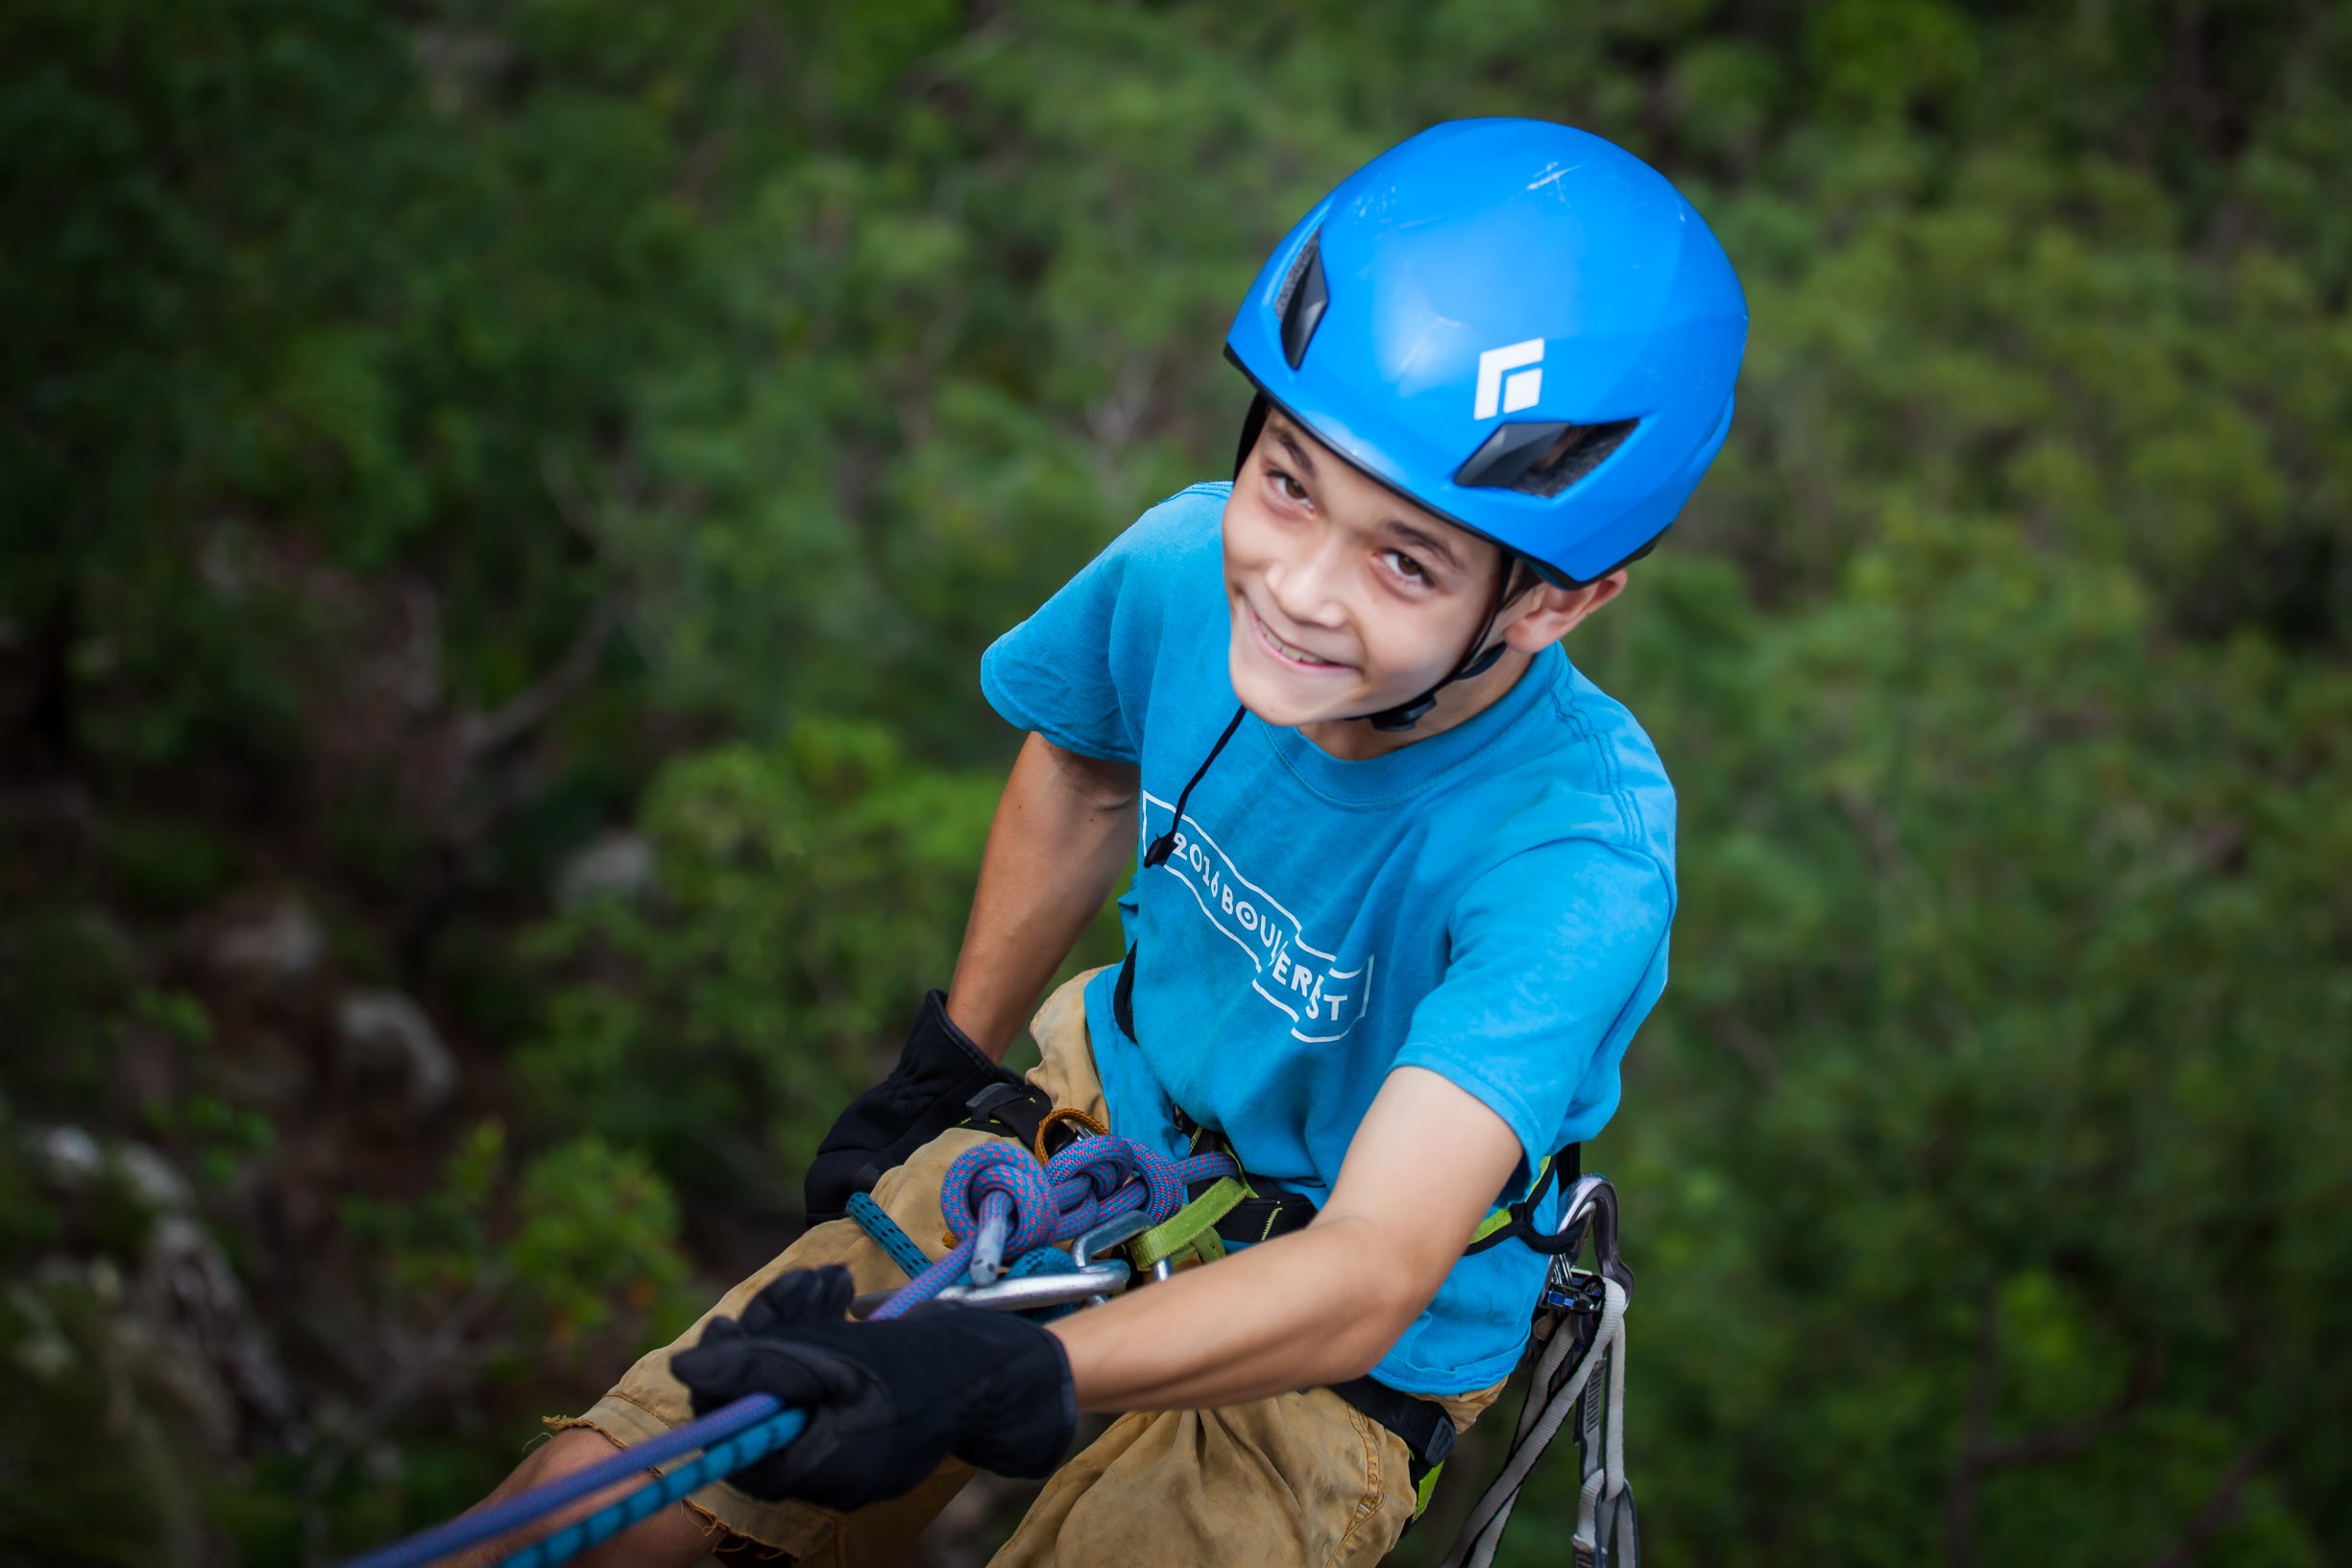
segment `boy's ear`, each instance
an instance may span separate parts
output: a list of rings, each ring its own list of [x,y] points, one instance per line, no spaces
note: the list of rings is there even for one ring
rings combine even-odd
[[[1626,584],[1627,572],[1622,568],[1575,589],[1541,583],[1520,602],[1524,609],[1504,631],[1504,641],[1517,651],[1533,654],[1555,642],[1619,593]]]

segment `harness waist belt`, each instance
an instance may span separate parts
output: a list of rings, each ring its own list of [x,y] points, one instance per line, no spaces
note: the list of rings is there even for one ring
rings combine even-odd
[[[1394,1388],[1367,1375],[1329,1387],[1346,1403],[1401,1438],[1412,1455],[1410,1480],[1418,1491],[1424,1475],[1444,1462],[1454,1449],[1457,1435],[1453,1423],[1439,1404]]]
[[[1252,1244],[1302,1229],[1316,1218],[1316,1206],[1303,1194],[1271,1183],[1261,1177],[1245,1177],[1253,1195],[1243,1198],[1218,1219],[1214,1228],[1221,1239],[1230,1243]]]

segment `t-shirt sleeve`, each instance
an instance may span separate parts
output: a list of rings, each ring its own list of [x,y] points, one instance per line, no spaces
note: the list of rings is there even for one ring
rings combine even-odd
[[[1132,762],[1141,759],[1144,723],[1173,583],[1206,549],[1213,550],[1223,497],[1187,491],[1148,511],[1026,620],[992,643],[982,660],[982,688],[986,698],[1005,720],[1084,756]]]
[[[1471,883],[1448,918],[1450,953],[1443,978],[1416,1008],[1406,1045],[1395,1062],[1433,1071],[1477,1098],[1498,1115],[1520,1140],[1525,1164],[1514,1181],[1521,1187],[1545,1155],[1600,1131],[1619,1098],[1619,1064],[1635,1030],[1663,991],[1674,894],[1667,873],[1651,857],[1591,839],[1553,842],[1512,856]]]

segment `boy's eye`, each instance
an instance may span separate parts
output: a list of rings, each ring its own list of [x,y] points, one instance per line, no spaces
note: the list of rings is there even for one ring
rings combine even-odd
[[[1309,498],[1308,493],[1303,485],[1293,476],[1280,470],[1271,468],[1267,470],[1271,481],[1285,499],[1301,504]]]
[[[1390,550],[1383,552],[1383,556],[1398,575],[1415,584],[1423,584],[1429,581],[1428,574],[1417,560],[1401,551]]]

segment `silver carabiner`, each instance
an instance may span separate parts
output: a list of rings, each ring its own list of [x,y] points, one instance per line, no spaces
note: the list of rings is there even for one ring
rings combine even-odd
[[[1008,1212],[1002,1215],[991,1214],[982,1219],[979,1225],[969,1272],[974,1283],[981,1286],[994,1284],[1003,1272],[1005,1251],[1011,1233],[1011,1216]]]
[[[1554,1232],[1555,1237],[1576,1235],[1588,1225],[1596,1270],[1624,1289],[1630,1300],[1636,1277],[1619,1251],[1619,1213],[1617,1194],[1608,1178],[1595,1172],[1580,1176],[1564,1194],[1561,1220]],[[1573,1257],[1563,1254],[1563,1261],[1573,1266]]]
[[[1074,1272],[1042,1274],[1002,1278],[987,1285],[952,1286],[940,1291],[934,1299],[978,1308],[1005,1311],[1025,1311],[1063,1305],[1081,1300],[1103,1300],[1125,1289],[1133,1272],[1124,1260],[1099,1260]],[[860,1294],[851,1304],[850,1316],[863,1320],[897,1292],[893,1290]]]
[[[1081,1235],[1073,1244],[1071,1254],[1074,1262],[1083,1268],[1093,1264],[1096,1253],[1123,1243],[1150,1228],[1152,1221],[1147,1211],[1136,1209],[1098,1224]],[[1108,1296],[1106,1292],[1089,1298],[1089,1305],[1100,1306],[1107,1304]]]
[[[982,1280],[978,1258],[989,1238],[984,1223],[976,1251],[972,1284],[944,1288],[935,1299],[998,1310],[1022,1311],[1083,1300],[1098,1306],[1126,1288],[1134,1273],[1125,1260],[1102,1259],[1098,1255],[1152,1228],[1150,1215],[1139,1209],[1109,1218],[1079,1236],[1070,1249],[1077,1272]],[[851,1316],[865,1319],[895,1292],[886,1290],[860,1295],[852,1302]]]
[[[1121,1291],[1132,1275],[1126,1261],[1113,1259],[1092,1263],[1073,1273],[1047,1273],[1002,1279],[992,1284],[946,1288],[938,1293],[937,1300],[997,1311],[1026,1311],[1064,1305]]]
[[[1103,1221],[1083,1233],[1074,1242],[1071,1249],[1072,1260],[1082,1268],[1094,1261],[1097,1254],[1126,1242],[1151,1228],[1152,1221],[1147,1211],[1136,1209]]]

